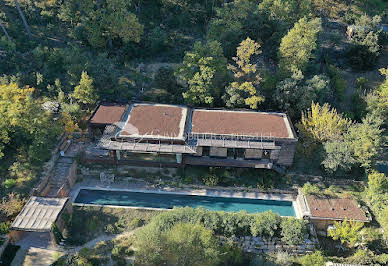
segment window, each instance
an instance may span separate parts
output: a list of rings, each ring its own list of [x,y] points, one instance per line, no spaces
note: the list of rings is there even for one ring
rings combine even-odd
[[[209,156],[210,154],[210,147],[208,146],[203,146],[202,149],[202,156]]]
[[[230,158],[234,158],[234,149],[232,148],[228,148],[227,151],[227,157]]]
[[[244,158],[245,156],[245,149],[240,148],[236,148],[235,151],[235,158]]]

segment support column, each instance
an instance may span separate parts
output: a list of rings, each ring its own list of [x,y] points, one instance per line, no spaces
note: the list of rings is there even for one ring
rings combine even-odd
[[[182,160],[182,154],[181,153],[177,153],[176,156],[176,162],[179,164],[181,164]]]

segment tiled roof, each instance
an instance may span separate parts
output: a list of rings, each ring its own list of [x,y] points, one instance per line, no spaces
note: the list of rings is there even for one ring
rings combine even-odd
[[[154,104],[133,104],[130,108],[128,118],[123,127],[120,133],[120,137],[133,137],[150,138],[173,139],[178,138],[183,139],[184,135],[187,112],[187,107],[178,106],[176,105]]]
[[[346,218],[349,220],[354,220],[368,222],[369,220],[364,211],[355,200],[351,199],[333,198],[322,197],[314,196],[306,196],[307,203],[311,213],[311,218],[320,218],[338,220],[343,220]]]
[[[103,104],[99,105],[94,113],[91,117],[89,121],[89,123],[94,124],[102,124],[104,125],[118,123],[122,118],[128,106],[127,105],[113,104]]]
[[[240,135],[258,137],[263,136],[263,137],[286,138],[295,138],[291,128],[291,126],[286,115],[281,113],[269,113],[250,111],[213,110],[203,109],[194,109],[192,116],[191,133],[196,134],[232,135]]]
[[[52,198],[38,197],[32,196],[28,201],[22,210],[16,218],[12,224],[10,230],[32,231],[45,232],[50,231],[52,225],[57,219],[60,213],[68,200],[67,198]]]

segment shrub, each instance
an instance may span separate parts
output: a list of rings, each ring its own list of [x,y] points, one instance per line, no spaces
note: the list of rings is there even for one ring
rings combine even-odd
[[[366,250],[358,249],[349,259],[348,257],[348,262],[354,264],[352,263],[359,265],[372,265],[374,256],[373,252]]]
[[[251,232],[253,236],[260,236],[268,238],[272,238],[280,227],[281,221],[281,217],[277,214],[272,212],[272,211],[269,211],[255,215],[254,220],[251,224]]]
[[[223,254],[221,258],[222,264],[220,265],[246,265],[247,259],[242,249],[232,244],[226,243],[221,248],[221,253]]]
[[[277,265],[288,266],[289,266],[293,264],[293,256],[292,256],[287,252],[277,252],[276,255],[275,261]]]
[[[3,186],[7,189],[10,189],[14,187],[17,183],[18,182],[14,179],[7,179],[3,182]]]
[[[325,260],[321,252],[320,251],[316,251],[315,253],[309,254],[306,255],[301,258],[301,262],[302,266],[324,266],[325,264]]]
[[[112,224],[109,224],[105,226],[105,233],[111,234],[115,234],[116,233],[116,229],[115,228]]]
[[[3,235],[7,234],[10,226],[11,226],[11,222],[9,221],[5,222],[1,222],[0,225],[0,234],[4,234]]]
[[[308,182],[304,184],[302,188],[302,193],[307,196],[308,195],[315,194],[319,194],[320,190],[320,189],[317,185],[313,184],[312,184],[309,182]]]
[[[290,245],[293,245],[302,244],[305,238],[305,235],[307,231],[306,224],[304,220],[292,218],[285,218],[282,220],[281,227],[282,231],[281,232],[282,237],[282,241]]]
[[[143,226],[141,225],[144,225],[144,221],[141,219],[137,217],[135,217],[135,219],[134,217],[130,223],[130,228],[134,228],[133,229]]]
[[[360,238],[360,231],[363,227],[363,223],[354,221],[348,221],[346,218],[344,221],[340,222],[335,222],[334,224],[334,228],[328,231],[328,236],[332,237],[335,240],[340,240],[342,244],[344,244],[350,247],[354,247],[357,242]]]
[[[11,194],[8,194],[7,198],[3,198],[2,202],[0,204],[0,211],[4,213],[8,217],[13,217],[17,215],[22,209],[24,204],[24,199],[20,199],[20,197],[19,195],[14,193],[9,193]]]
[[[138,232],[135,244],[137,248],[136,257],[136,263],[140,265],[156,265],[160,264],[175,265],[216,265],[220,260],[220,253],[218,243],[212,232],[199,224],[185,223],[178,223],[166,231],[160,231],[151,223]]]
[[[203,179],[203,183],[207,186],[216,186],[218,184],[219,180],[218,176],[217,176],[213,174],[210,174],[206,176]]]

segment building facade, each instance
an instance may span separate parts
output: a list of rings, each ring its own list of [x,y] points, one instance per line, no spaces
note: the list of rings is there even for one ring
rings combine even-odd
[[[142,165],[161,165],[175,167],[191,165],[244,167],[274,169],[288,167],[292,165],[297,142],[296,134],[290,121],[286,114],[249,111],[214,109],[189,108],[185,106],[142,103],[135,103],[128,106],[125,113],[115,115],[121,119],[105,125],[104,132],[96,147],[108,152],[108,156],[114,163],[123,164],[138,163]],[[104,113],[115,116],[100,105],[88,121],[104,121]]]

